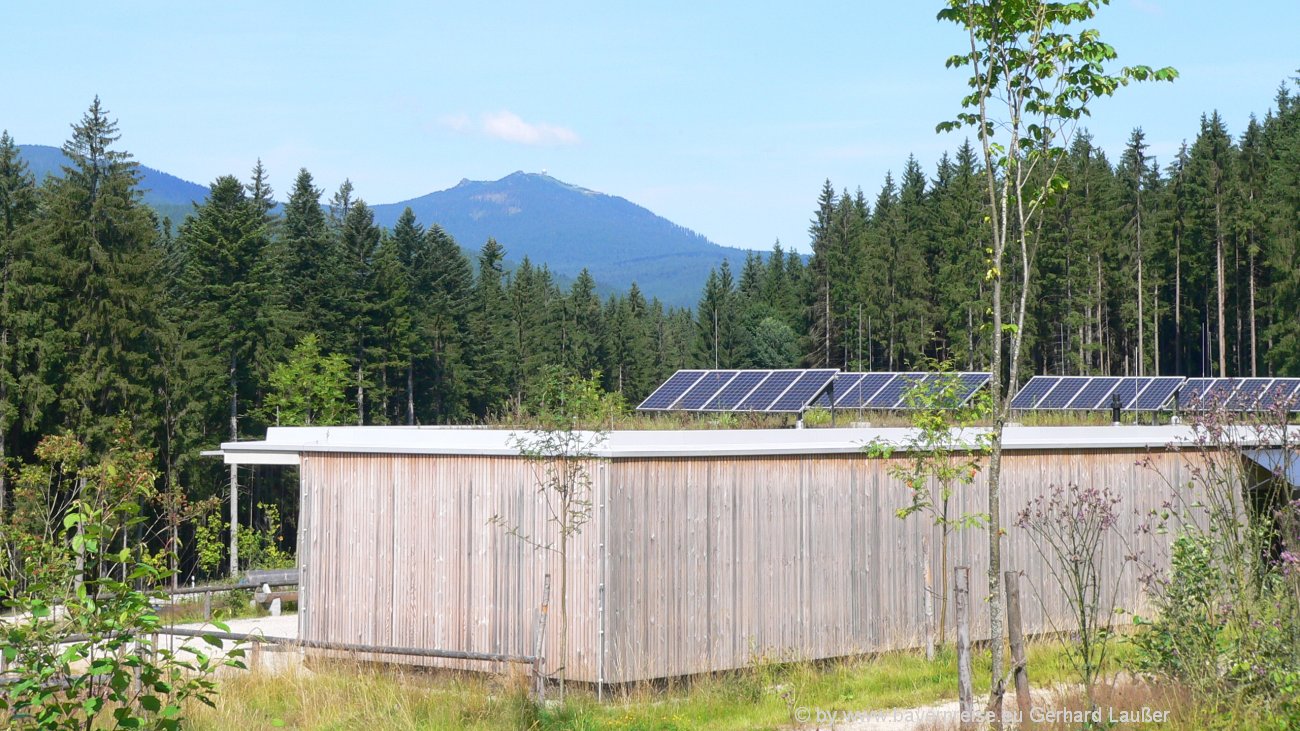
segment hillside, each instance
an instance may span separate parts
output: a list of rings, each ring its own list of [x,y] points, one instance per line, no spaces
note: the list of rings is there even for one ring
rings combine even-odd
[[[144,202],[157,210],[161,216],[170,217],[176,225],[192,210],[192,203],[205,200],[209,188],[140,164],[141,187],[144,191]],[[61,176],[61,168],[68,161],[60,148],[42,145],[19,145],[20,153],[38,182],[50,175]]]
[[[624,291],[635,281],[647,297],[657,296],[667,304],[694,307],[710,269],[729,259],[737,274],[747,252],[721,246],[628,200],[571,185],[546,175],[517,172],[496,181],[462,181],[455,187],[398,203],[375,206],[377,220],[390,227],[405,207],[410,206],[422,224],[439,223],[464,247],[474,251],[491,236],[504,246],[511,261],[528,257],[535,263],[545,263],[557,274],[573,277],[585,266],[600,284]]]

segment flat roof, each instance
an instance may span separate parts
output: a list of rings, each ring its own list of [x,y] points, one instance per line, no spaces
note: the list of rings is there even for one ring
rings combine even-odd
[[[477,455],[519,455],[518,442],[529,433],[526,429],[463,427],[333,426],[325,427],[269,427],[266,440],[222,443],[220,450],[204,453],[213,456],[221,455],[228,464],[299,464],[301,454],[333,453]],[[913,428],[817,428],[811,429],[699,430],[634,430],[606,432],[601,438],[589,433],[592,455],[605,458],[685,457],[856,453],[872,442],[905,449]],[[1171,445],[1192,446],[1197,435],[1189,425],[1144,426],[1122,425],[1118,426],[1006,426],[1003,439],[1005,450],[1055,450],[1066,449],[1127,450],[1164,449]],[[1276,439],[1262,438],[1243,428],[1233,441],[1244,446],[1272,446]],[[963,442],[972,443],[984,428],[962,431]],[[1288,443],[1300,442],[1300,427],[1289,427]]]

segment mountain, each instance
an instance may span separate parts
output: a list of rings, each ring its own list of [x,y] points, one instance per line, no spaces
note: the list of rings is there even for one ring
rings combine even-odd
[[[647,298],[657,297],[667,305],[694,307],[710,270],[729,260],[737,279],[747,251],[716,245],[703,236],[659,216],[627,200],[572,185],[546,175],[517,172],[496,181],[462,181],[454,187],[402,202],[374,206],[377,223],[391,227],[405,207],[411,207],[422,225],[440,224],[473,257],[490,236],[506,247],[507,263],[516,263],[527,257],[535,264],[546,264],[562,286],[575,278],[584,267],[589,270],[601,293],[625,292],[635,281]],[[173,221],[174,229],[207,196],[208,188],[141,164],[140,169],[145,202]],[[41,145],[19,145],[20,153],[39,182],[49,175],[59,175],[67,160],[59,148]]]
[[[377,221],[391,227],[408,205],[423,225],[439,224],[464,247],[474,252],[490,237],[497,239],[513,262],[527,257],[535,264],[545,263],[554,273],[573,278],[586,266],[599,284],[624,292],[635,281],[647,298],[657,297],[667,305],[695,306],[709,271],[729,259],[737,278],[747,251],[716,245],[703,236],[663,218],[623,198],[575,186],[546,175],[517,172],[496,181],[462,181],[455,187],[398,203],[374,206]]]
[[[143,201],[157,210],[161,216],[170,217],[177,226],[192,210],[192,203],[204,201],[210,188],[140,164],[141,187],[144,191]],[[20,156],[25,160],[38,183],[48,175],[60,176],[62,167],[69,161],[60,148],[42,145],[19,145]]]

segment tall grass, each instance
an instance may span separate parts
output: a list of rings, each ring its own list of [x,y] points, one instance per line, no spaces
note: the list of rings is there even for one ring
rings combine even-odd
[[[279,675],[243,673],[224,679],[217,708],[189,707],[190,729],[296,728],[301,729],[537,729],[541,731],[581,731],[600,729],[674,731],[682,728],[726,731],[789,728],[793,709],[799,706],[848,711],[920,706],[954,697],[956,685],[956,659],[950,649],[929,664],[919,653],[899,652],[826,663],[784,663],[757,657],[748,668],[728,673],[614,689],[601,704],[590,689],[573,690],[564,705],[536,705],[529,700],[527,678],[419,672],[386,667],[332,663]],[[1031,677],[1037,685],[1053,685],[1073,681],[1063,645],[1046,642],[1030,646]],[[987,682],[987,660],[977,662],[976,678]]]

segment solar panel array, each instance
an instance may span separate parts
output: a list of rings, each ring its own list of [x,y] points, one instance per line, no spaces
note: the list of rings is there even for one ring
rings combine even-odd
[[[641,411],[754,412],[773,413],[800,413],[813,404],[827,408],[892,410],[910,408],[910,396],[917,387],[937,387],[941,383],[937,379],[948,377],[956,379],[952,406],[962,406],[991,379],[988,372],[967,372],[954,374],[877,372],[871,373],[842,373],[834,369],[786,370],[679,370],[636,408]]]
[[[836,376],[831,390],[817,401],[817,405],[824,408],[851,409],[894,410],[912,408],[911,395],[915,388],[941,388],[945,386],[940,379],[947,378],[955,379],[952,402],[944,406],[958,407],[966,404],[977,391],[989,382],[990,374],[986,372],[966,372],[951,374],[921,373],[870,372],[866,373],[842,373]]]
[[[1099,377],[1077,376],[1035,376],[1011,399],[1011,408],[1018,410],[1110,410],[1117,395],[1121,409],[1128,411],[1157,411],[1165,408],[1185,381],[1183,377]]]
[[[838,372],[834,369],[787,370],[680,370],[672,376],[637,407],[640,411],[690,411],[707,412],[730,411],[777,413],[800,413],[827,387]]]
[[[1222,410],[1238,412],[1270,411],[1281,406],[1292,412],[1300,412],[1300,378],[1190,378],[1178,394],[1178,405],[1181,410],[1191,411]]]

